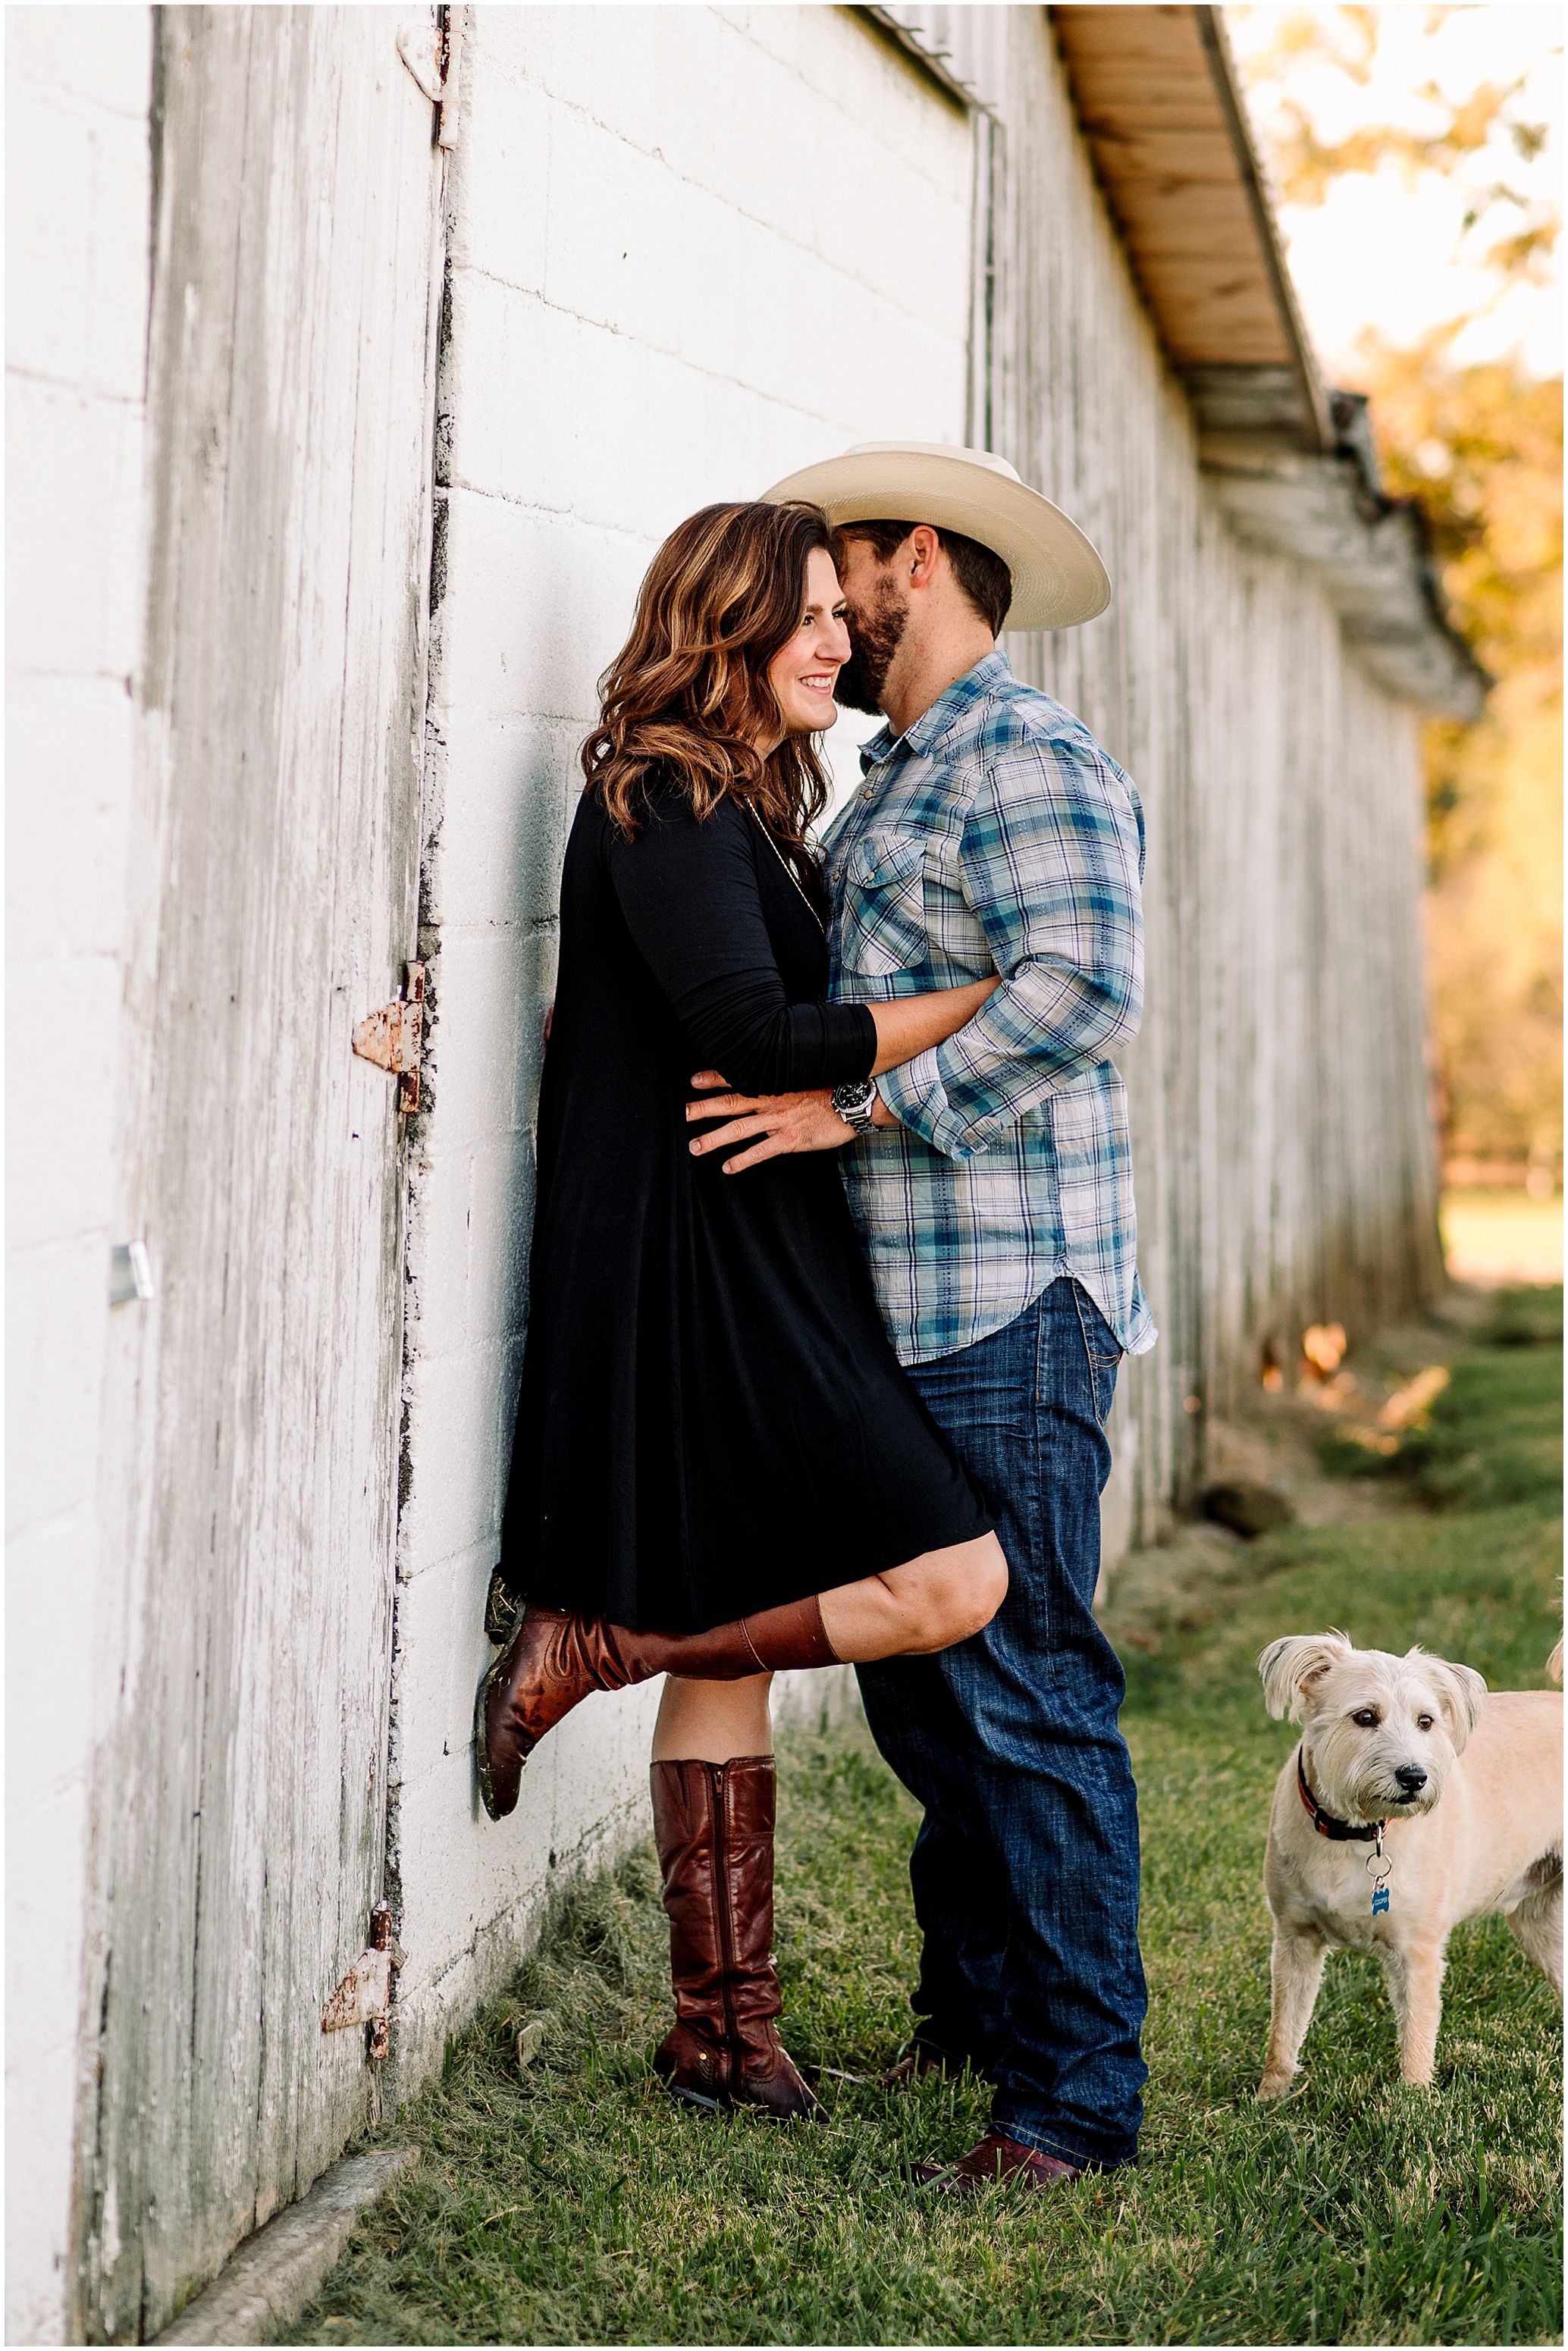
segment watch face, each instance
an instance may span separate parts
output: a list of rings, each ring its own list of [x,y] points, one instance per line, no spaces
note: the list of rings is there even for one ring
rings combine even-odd
[[[834,1089],[831,1097],[832,1106],[837,1114],[860,1135],[869,1134],[873,1129],[874,1123],[871,1113],[871,1106],[876,1096],[874,1082],[863,1080]]]

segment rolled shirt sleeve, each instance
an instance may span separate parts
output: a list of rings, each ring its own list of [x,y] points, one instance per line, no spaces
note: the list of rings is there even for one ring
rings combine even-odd
[[[957,868],[964,899],[979,925],[1002,983],[971,1022],[943,1044],[878,1077],[878,1090],[903,1124],[955,1162],[980,1154],[1039,1104],[1093,1070],[1141,1025],[1144,988],[1141,892],[1144,840],[1141,810],[1126,779],[1087,737],[1051,739],[1036,736],[1000,745],[980,772],[961,836]]]

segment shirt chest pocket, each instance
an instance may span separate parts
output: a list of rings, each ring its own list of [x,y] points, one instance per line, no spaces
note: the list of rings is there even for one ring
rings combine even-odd
[[[840,943],[841,962],[847,969],[875,977],[912,969],[926,962],[931,952],[924,892],[927,844],[921,837],[902,833],[872,831],[860,838],[850,851],[843,865]]]

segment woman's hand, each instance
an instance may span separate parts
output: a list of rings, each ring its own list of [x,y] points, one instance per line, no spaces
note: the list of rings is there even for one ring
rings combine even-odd
[[[697,1091],[713,1093],[714,1099],[686,1104],[687,1123],[720,1118],[729,1122],[716,1131],[699,1137],[689,1145],[693,1155],[707,1155],[749,1140],[754,1146],[725,1161],[723,1173],[736,1174],[774,1156],[804,1152],[838,1149],[855,1139],[854,1131],[832,1110],[831,1089],[751,1098],[728,1091],[727,1081],[718,1071],[707,1071],[696,1073],[691,1082]],[[883,1105],[883,1118],[878,1123],[894,1123]]]

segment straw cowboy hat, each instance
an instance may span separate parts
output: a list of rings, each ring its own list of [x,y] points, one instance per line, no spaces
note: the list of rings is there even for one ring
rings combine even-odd
[[[946,529],[974,538],[1001,558],[1012,573],[1013,600],[1005,626],[1013,630],[1059,629],[1086,622],[1104,611],[1111,601],[1112,584],[1093,544],[1057,507],[1023,483],[1010,464],[990,453],[943,444],[894,442],[864,444],[790,475],[762,494],[766,503],[797,498],[822,507],[833,527],[871,519],[904,520]]]

